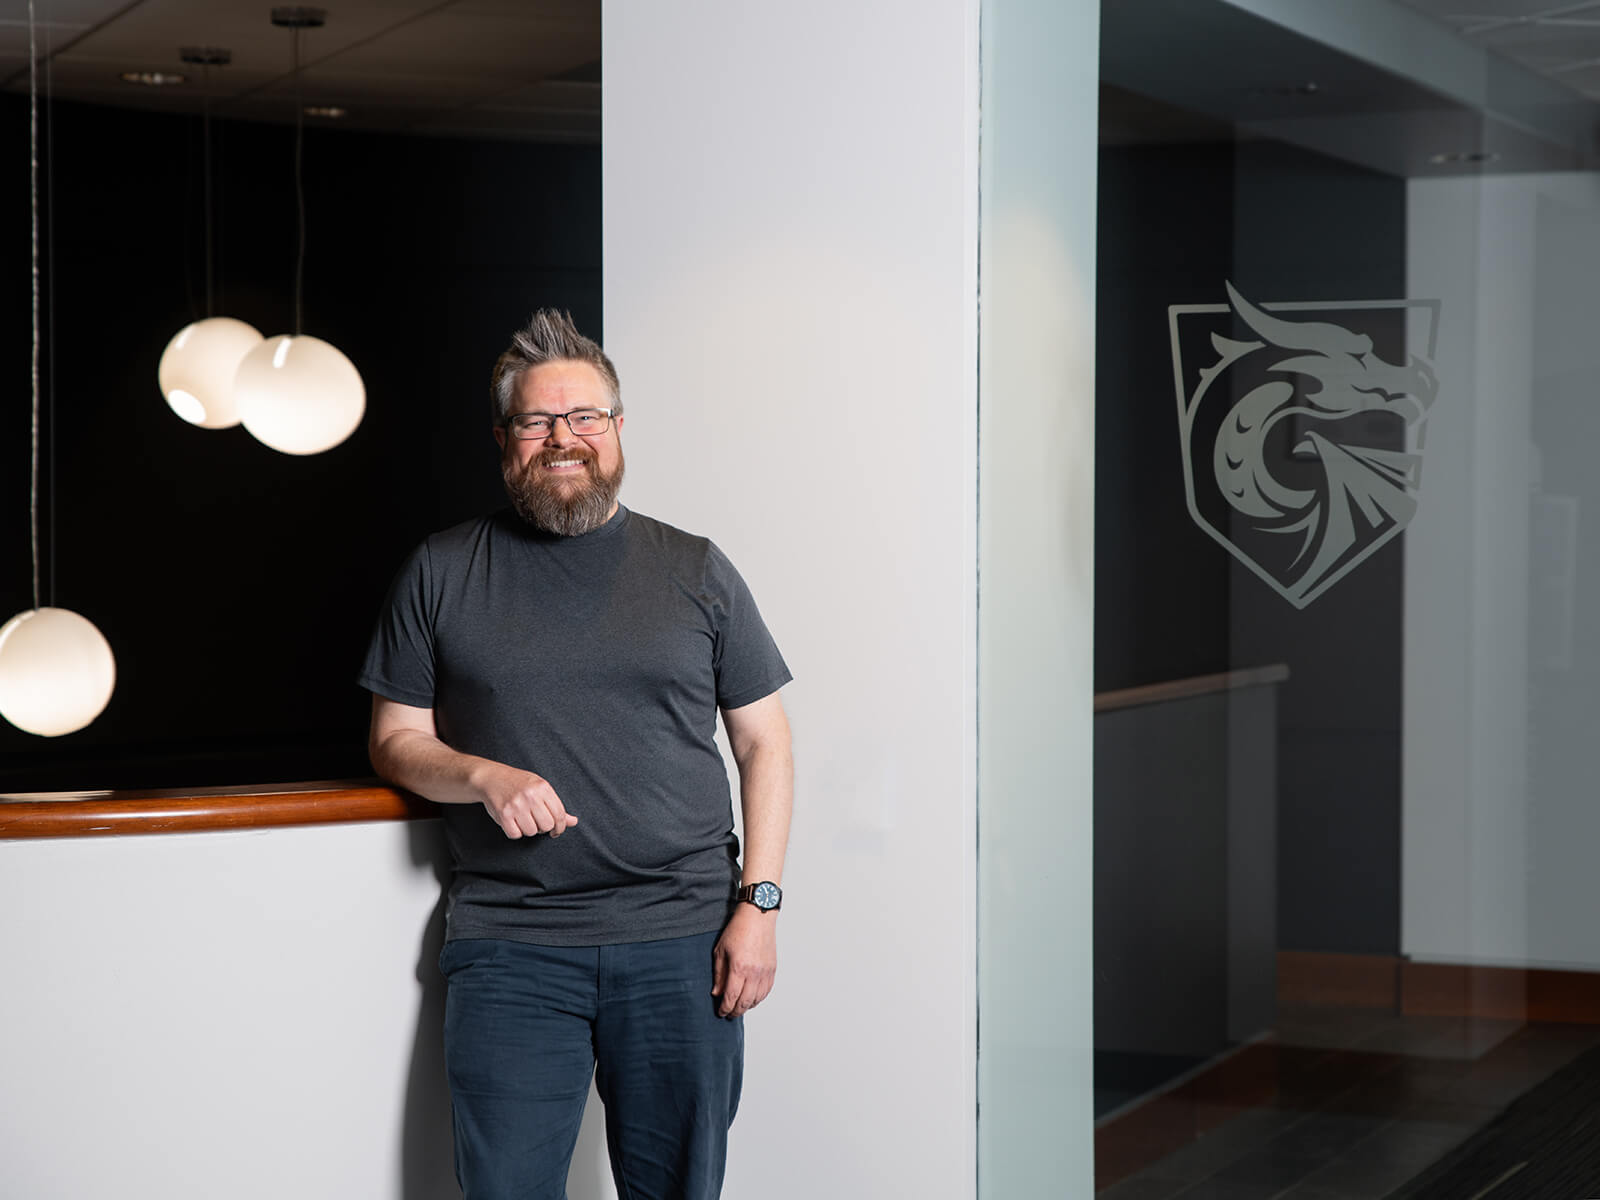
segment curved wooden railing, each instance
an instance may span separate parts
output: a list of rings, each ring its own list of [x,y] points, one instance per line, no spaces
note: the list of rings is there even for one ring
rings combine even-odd
[[[419,797],[370,779],[195,789],[0,794],[0,839],[108,836],[245,829],[338,823],[423,819],[438,816],[437,806]],[[1097,713],[1253,686],[1281,683],[1289,677],[1288,667],[1276,664],[1099,693],[1093,705]]]
[[[102,836],[207,831],[356,822],[420,819],[438,816],[436,805],[372,779],[186,790],[41,793],[0,795],[0,839]]]

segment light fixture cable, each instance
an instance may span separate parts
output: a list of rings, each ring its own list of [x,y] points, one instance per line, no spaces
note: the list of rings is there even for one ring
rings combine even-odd
[[[203,108],[202,113],[203,155],[203,177],[205,281],[205,317],[214,316],[213,295],[213,237],[212,212],[211,113],[211,96],[209,78],[210,63],[202,63]]]
[[[306,213],[303,183],[303,110],[299,55],[301,27],[297,25],[292,28],[292,69],[295,97],[295,116],[294,175],[297,209],[297,222],[298,238],[295,273],[293,334],[298,338],[303,332],[303,273],[306,245]]]
[[[31,466],[30,519],[33,608],[41,608],[40,559],[38,520],[40,457],[40,295],[37,131],[38,119],[37,62],[35,0],[28,0],[30,83],[30,172],[32,340],[31,349]]]
[[[56,326],[55,248],[54,195],[54,115],[53,60],[55,49],[47,26],[44,63],[45,139],[45,193],[47,208],[44,239],[45,265],[46,328],[49,332],[45,340],[46,366],[46,427],[48,431],[48,531],[46,543],[50,548],[47,595],[53,606],[57,600],[57,511],[56,431],[57,349],[54,333]]]
[[[233,57],[230,49],[210,45],[187,45],[179,47],[179,55],[182,62],[200,67],[202,111],[202,189],[203,221],[204,320],[212,318],[216,313],[215,262],[214,184],[212,110],[214,92],[210,76],[211,67],[228,65]],[[191,243],[187,238],[184,243],[186,260]]]

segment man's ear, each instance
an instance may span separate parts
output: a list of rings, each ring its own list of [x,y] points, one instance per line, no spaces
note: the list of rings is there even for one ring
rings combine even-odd
[[[498,445],[503,453],[506,443],[506,431],[504,427],[496,425],[492,429],[493,434]]]
[[[620,433],[625,421],[625,414],[617,414],[615,418],[616,427]]]

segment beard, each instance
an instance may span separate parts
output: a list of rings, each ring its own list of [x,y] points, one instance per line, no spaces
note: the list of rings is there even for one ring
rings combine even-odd
[[[505,487],[514,508],[522,519],[537,528],[555,535],[569,537],[587,533],[603,525],[610,516],[623,479],[625,465],[619,443],[616,468],[608,474],[600,471],[596,454],[586,447],[544,451],[530,460],[525,468],[519,467],[509,455],[503,456],[502,471]],[[556,479],[544,474],[541,469],[547,463],[580,458],[586,463],[582,477]]]

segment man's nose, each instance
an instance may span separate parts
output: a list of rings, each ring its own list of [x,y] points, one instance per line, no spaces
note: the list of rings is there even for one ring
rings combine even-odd
[[[573,433],[567,420],[563,414],[552,417],[551,428],[545,441],[558,445],[574,445],[578,440],[577,436]]]

